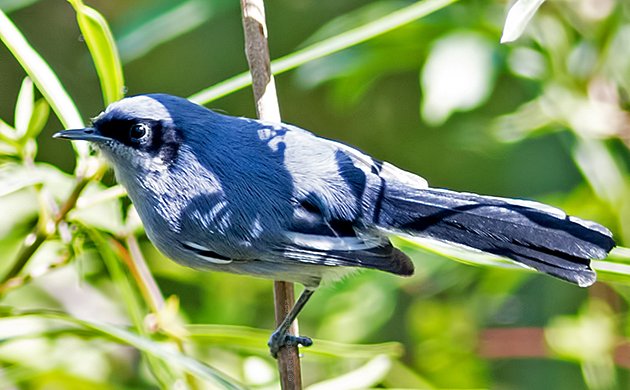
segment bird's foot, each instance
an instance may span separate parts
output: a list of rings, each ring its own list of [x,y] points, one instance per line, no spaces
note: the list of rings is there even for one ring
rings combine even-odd
[[[276,359],[280,349],[285,346],[296,346],[300,345],[304,347],[308,347],[313,344],[312,340],[308,337],[302,336],[297,336],[291,335],[286,332],[276,330],[271,336],[268,342],[269,349],[272,356]]]

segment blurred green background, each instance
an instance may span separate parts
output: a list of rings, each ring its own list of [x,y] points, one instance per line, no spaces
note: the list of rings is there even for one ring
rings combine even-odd
[[[621,247],[630,242],[630,115],[630,2],[609,0],[544,3],[516,43],[499,44],[509,4],[504,1],[460,1],[382,35],[275,77],[283,120],[349,144],[426,178],[433,186],[478,193],[540,200],[610,227]],[[596,266],[603,281],[586,290],[537,274],[508,267],[494,259],[451,252],[443,248],[399,241],[416,262],[417,274],[407,280],[379,272],[362,272],[318,291],[299,319],[301,333],[316,338],[314,348],[303,351],[303,382],[312,389],[391,388],[600,389],[630,388],[630,350],[628,312],[630,278],[628,249],[622,249]],[[77,210],[54,229],[18,278],[0,288],[0,383],[2,388],[65,389],[137,389],[167,387],[220,388],[221,384],[181,373],[195,362],[209,365],[198,368],[212,377],[212,366],[250,388],[278,388],[275,361],[267,355],[266,338],[273,325],[272,282],[187,269],[170,262],[152,248],[128,209],[129,202],[104,188],[115,184],[110,171],[99,185],[90,183]],[[239,2],[231,0],[168,0],[98,1],[87,4],[100,12],[111,27],[123,65],[126,95],[159,92],[188,96],[246,70]],[[18,96],[28,96],[29,84],[22,86],[26,72],[7,48],[0,44],[0,155],[0,211],[4,217],[0,232],[4,273],[11,268],[20,246],[34,227],[39,229],[74,186],[72,174],[76,157],[70,145],[49,137],[64,127],[52,112],[39,136],[12,144],[4,136],[20,126]],[[56,73],[86,122],[104,108],[99,79],[71,4],[57,0],[0,0],[0,7]],[[410,6],[410,1],[269,0],[266,5],[272,60]],[[135,240],[135,236],[167,303],[154,306],[120,253],[133,252]],[[246,88],[206,104],[230,115],[255,117],[251,88]]]

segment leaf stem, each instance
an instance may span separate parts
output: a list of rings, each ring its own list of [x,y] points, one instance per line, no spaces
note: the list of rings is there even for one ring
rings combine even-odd
[[[118,242],[118,240],[112,238],[110,242],[128,268],[139,289],[144,300],[147,304],[154,315],[159,318],[160,313],[164,311],[166,306],[164,298],[146,263],[146,261],[141,251],[136,238],[132,233],[127,233],[124,237],[126,248]],[[186,354],[184,340],[178,335],[168,331],[168,329],[163,329],[171,341],[175,344],[178,351],[184,355]],[[189,389],[194,390],[198,389],[199,387],[193,375],[185,371],[184,376]],[[159,319],[156,326],[161,327]]]
[[[165,300],[156,282],[148,268],[148,267],[140,249],[136,238],[133,234],[129,234],[124,237],[127,246],[129,259],[126,261],[127,265],[133,274],[137,284],[140,288],[143,296],[151,309],[154,313],[157,313],[165,307]]]

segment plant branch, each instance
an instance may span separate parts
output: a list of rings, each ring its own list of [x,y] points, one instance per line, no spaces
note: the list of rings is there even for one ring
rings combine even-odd
[[[9,284],[10,280],[18,276],[36,251],[56,230],[58,226],[75,206],[79,196],[86,186],[95,177],[79,177],[71,193],[59,210],[53,217],[54,229],[50,229],[42,228],[47,224],[38,223],[32,232],[26,237],[14,263],[12,267],[2,279],[0,285],[3,286]],[[0,291],[4,291],[4,288],[0,288]]]
[[[128,250],[128,257],[125,262],[135,278],[145,300],[149,305],[154,314],[160,312],[165,306],[165,300],[155,280],[149,270],[136,238],[133,234],[130,233],[124,237]]]
[[[163,328],[159,318],[167,308],[165,300],[158,285],[148,267],[137,240],[131,231],[123,236],[126,245],[126,249],[117,239],[111,239],[110,242],[117,251],[120,257],[130,271],[132,276],[138,287],[144,300],[150,308],[152,318],[154,318],[156,327],[154,330],[160,329],[164,331],[167,336],[176,346],[179,352],[184,355],[186,354],[185,345],[182,336],[183,331],[173,332],[172,326],[168,328]],[[189,389],[193,390],[200,389],[193,375],[188,372],[184,372],[185,379]]]
[[[241,0],[242,16],[245,35],[245,50],[253,82],[253,89],[257,112],[259,119],[276,122],[280,122],[280,115],[274,80],[271,70],[263,0]],[[282,389],[301,389],[301,374],[300,363],[297,346],[281,348],[278,354],[278,366]],[[278,281],[274,283],[275,324],[279,325],[289,312],[294,303],[294,292],[292,283]],[[290,330],[290,334],[297,334],[297,325],[295,321]]]

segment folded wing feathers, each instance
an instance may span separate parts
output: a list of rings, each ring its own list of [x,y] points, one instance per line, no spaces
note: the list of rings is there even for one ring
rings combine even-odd
[[[392,246],[388,240],[384,238],[366,241],[358,237],[333,237],[302,234],[289,232],[287,236],[291,239],[286,245],[277,248],[284,258],[305,263],[332,266],[363,267],[376,269],[401,275],[412,275],[414,270],[413,264],[407,255]]]

